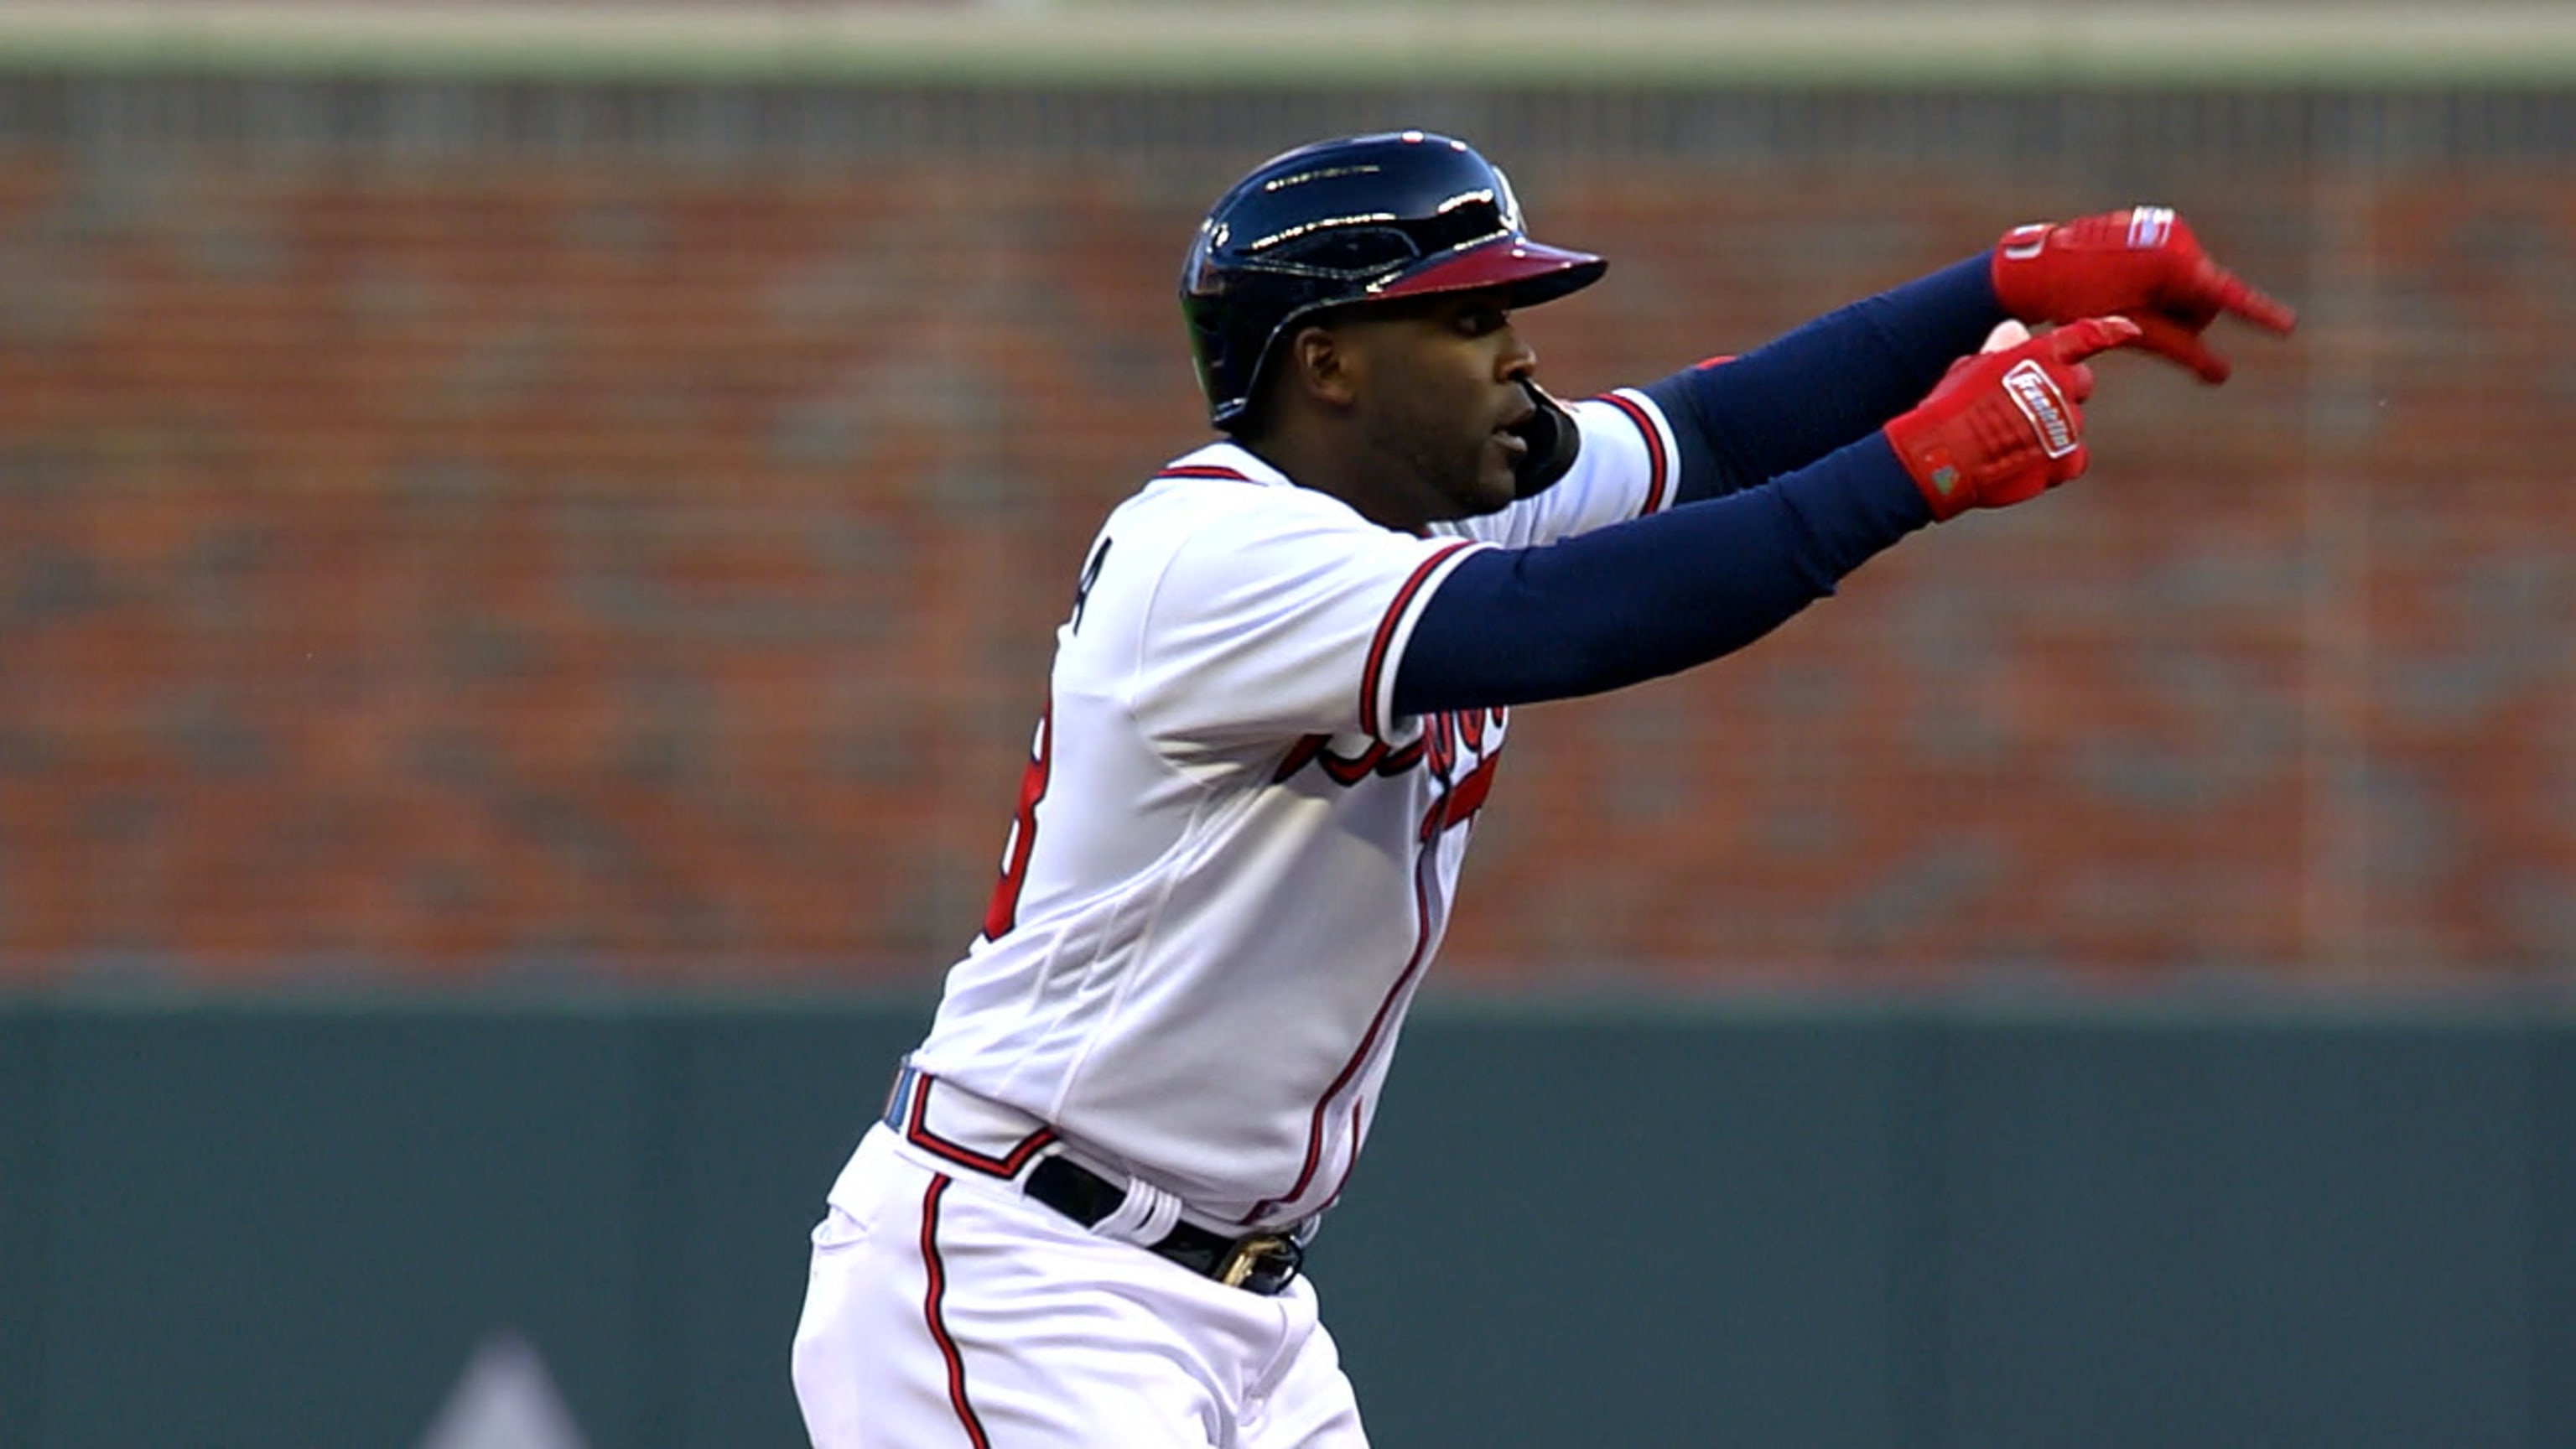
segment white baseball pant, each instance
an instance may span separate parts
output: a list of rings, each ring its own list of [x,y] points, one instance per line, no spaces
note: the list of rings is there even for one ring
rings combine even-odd
[[[878,1125],[868,1133],[831,1191],[827,1218],[815,1229],[808,1293],[793,1349],[794,1384],[815,1449],[1366,1449],[1356,1403],[1309,1282],[1300,1276],[1273,1297],[1224,1286],[1133,1244],[1099,1236],[1021,1193],[1013,1180],[946,1168]]]

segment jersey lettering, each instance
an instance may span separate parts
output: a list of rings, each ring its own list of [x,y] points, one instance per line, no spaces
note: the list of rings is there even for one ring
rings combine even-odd
[[[1390,778],[1414,767],[1423,758],[1423,743],[1417,740],[1401,748],[1392,748],[1380,741],[1371,740],[1358,754],[1345,754],[1333,748],[1331,735],[1316,734],[1303,737],[1287,754],[1273,776],[1274,783],[1285,783],[1310,764],[1317,764],[1332,779],[1343,786],[1353,785],[1373,774]]]
[[[1313,734],[1302,738],[1285,756],[1273,776],[1274,783],[1285,783],[1313,764],[1338,785],[1353,786],[1372,776],[1393,777],[1422,765],[1444,786],[1425,812],[1418,835],[1425,844],[1446,829],[1468,822],[1486,802],[1498,764],[1507,710],[1494,708],[1443,712],[1425,717],[1422,737],[1396,748],[1374,739],[1355,754],[1336,750],[1331,736]],[[1490,732],[1493,749],[1486,749]]]
[[[1081,570],[1069,625],[1070,631],[1078,633],[1089,597],[1099,577],[1113,541],[1110,537],[1104,535]]]
[[[987,939],[998,940],[1013,928],[1034,844],[1037,807],[1047,793],[1051,769],[1052,701],[1040,717],[1033,744],[1031,757],[1023,773],[1018,804],[1005,850],[1002,867],[984,917],[983,934]]]
[[[1468,775],[1434,800],[1426,811],[1418,833],[1420,841],[1426,845],[1447,829],[1467,823],[1486,803],[1499,762],[1498,753],[1482,758]]]

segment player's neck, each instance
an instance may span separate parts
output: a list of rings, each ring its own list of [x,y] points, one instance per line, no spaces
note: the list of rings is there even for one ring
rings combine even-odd
[[[1252,440],[1238,439],[1238,444],[1298,485],[1342,500],[1369,521],[1390,529],[1417,535],[1427,532],[1428,517],[1405,500],[1403,491],[1386,486],[1379,472],[1371,468],[1367,458],[1355,458],[1330,445],[1331,438],[1282,430]]]

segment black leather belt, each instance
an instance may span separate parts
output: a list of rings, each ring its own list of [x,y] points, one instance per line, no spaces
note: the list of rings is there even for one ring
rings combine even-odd
[[[1182,1221],[1146,1250],[1222,1284],[1265,1296],[1278,1294],[1296,1277],[1302,1262],[1303,1244],[1287,1233],[1264,1232],[1233,1239]],[[939,1138],[923,1129],[915,1110],[916,1095],[927,1091],[935,1080],[907,1065],[899,1075],[884,1116],[886,1126],[946,1160],[991,1176],[1009,1177],[1018,1172],[1020,1163],[1056,1138],[1052,1128],[1040,1128],[1002,1154],[989,1156]],[[1049,1154],[1025,1170],[1023,1193],[1086,1228],[1093,1228],[1124,1206],[1125,1188],[1059,1154]]]
[[[1278,1294],[1295,1278],[1302,1261],[1302,1245],[1284,1233],[1258,1233],[1237,1240],[1185,1223],[1177,1223],[1163,1238],[1148,1246],[1149,1250],[1200,1275],[1264,1296]],[[1062,1155],[1045,1157],[1027,1173],[1024,1193],[1089,1229],[1123,1206],[1124,1189]]]

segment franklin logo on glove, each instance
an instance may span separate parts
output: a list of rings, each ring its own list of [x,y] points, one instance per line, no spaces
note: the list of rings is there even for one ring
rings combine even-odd
[[[2037,361],[2024,361],[2012,368],[2001,380],[2008,394],[2037,431],[2041,447],[2048,457],[2059,458],[2073,453],[2078,445],[2077,431],[2062,395]]]

